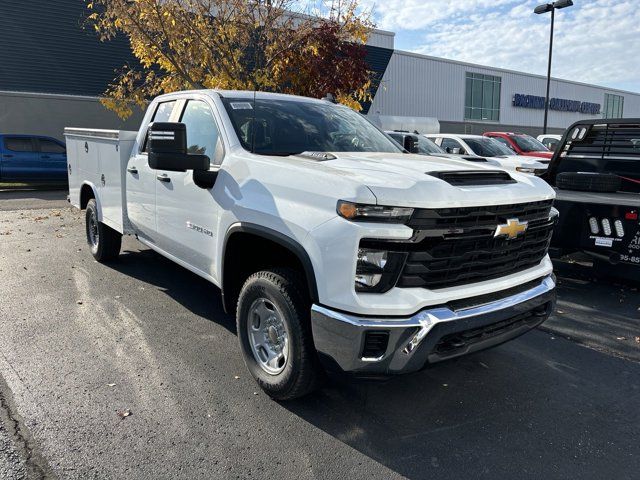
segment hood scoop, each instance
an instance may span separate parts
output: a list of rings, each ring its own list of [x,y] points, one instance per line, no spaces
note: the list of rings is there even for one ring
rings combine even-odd
[[[505,171],[495,170],[486,170],[484,171],[450,171],[426,172],[426,174],[444,181],[453,186],[476,186],[499,185],[518,183]]]

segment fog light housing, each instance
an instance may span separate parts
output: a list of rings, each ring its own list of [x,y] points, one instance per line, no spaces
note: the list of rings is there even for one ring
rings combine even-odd
[[[395,285],[407,255],[405,252],[393,252],[381,249],[367,248],[359,248],[358,252],[355,279],[355,290],[359,292],[369,292],[382,293],[387,291]]]

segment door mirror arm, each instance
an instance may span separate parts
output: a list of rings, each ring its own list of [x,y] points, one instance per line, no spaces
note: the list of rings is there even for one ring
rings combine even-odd
[[[212,166],[210,170],[193,170],[193,179],[195,184],[199,187],[205,189],[211,189],[215,184],[218,174],[220,170],[220,166],[219,165],[215,166]]]

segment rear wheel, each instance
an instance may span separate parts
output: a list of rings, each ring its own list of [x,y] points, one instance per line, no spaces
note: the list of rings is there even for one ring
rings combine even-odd
[[[302,288],[304,281],[298,273],[289,269],[274,269],[257,272],[249,277],[242,288],[238,301],[237,316],[237,331],[243,357],[249,371],[263,390],[274,399],[285,400],[300,397],[309,393],[318,387],[323,374],[319,364],[313,343],[310,322],[310,303]]]
[[[119,255],[122,235],[98,220],[97,209],[97,205],[95,199],[90,199],[87,204],[86,211],[86,232],[87,242],[91,252],[95,259],[100,262],[106,262],[114,259]]]

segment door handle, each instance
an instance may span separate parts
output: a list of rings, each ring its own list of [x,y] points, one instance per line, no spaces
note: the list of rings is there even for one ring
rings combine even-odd
[[[138,174],[138,171],[136,167],[134,166],[132,166],[127,168],[127,172],[131,173],[132,174]]]
[[[44,159],[48,159],[51,157],[48,155],[42,155],[41,159],[42,158]]]
[[[13,158],[13,155],[11,154],[4,154],[3,156],[6,158]]]
[[[171,181],[170,176],[169,178],[167,174],[161,174],[156,176],[157,180],[164,182],[169,182]]]

